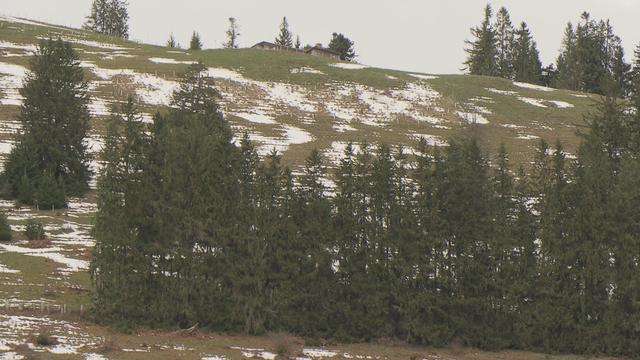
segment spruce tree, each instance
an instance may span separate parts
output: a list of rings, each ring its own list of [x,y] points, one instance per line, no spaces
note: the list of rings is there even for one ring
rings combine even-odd
[[[525,22],[522,22],[519,29],[517,30],[513,52],[514,53],[513,62],[514,80],[536,84],[541,83],[542,73],[542,66],[536,44],[532,37],[528,28]]]
[[[237,19],[233,17],[229,17],[229,27],[226,33],[227,38],[227,42],[225,42],[224,47],[227,48],[235,49],[239,47],[238,43],[238,39],[240,35],[239,28],[237,23]]]
[[[356,56],[353,47],[354,43],[349,39],[342,34],[333,33],[332,38],[329,43],[328,48],[340,54],[340,59],[344,61],[352,61]]]
[[[494,76],[499,74],[497,43],[496,32],[491,23],[492,13],[492,8],[488,3],[484,11],[484,19],[480,26],[471,29],[471,33],[474,38],[472,41],[464,40],[468,47],[465,51],[467,52],[467,59],[464,63],[468,72],[473,75],[477,75]]]
[[[20,111],[19,120],[23,125],[23,132],[18,135],[17,144],[8,157],[4,175],[11,195],[31,204],[38,198],[44,196],[42,187],[46,187],[58,194],[81,195],[88,189],[88,183],[91,173],[89,167],[91,157],[88,152],[86,138],[88,133],[90,115],[87,105],[89,101],[87,86],[77,55],[70,45],[60,40],[42,40],[39,45],[37,53],[30,63],[31,73],[27,78],[20,92],[25,99]],[[54,202],[57,208],[65,206],[64,196],[59,196]]]
[[[514,35],[515,31],[511,22],[508,11],[505,7],[501,7],[496,16],[495,29],[497,41],[496,40],[498,72],[500,76],[508,79],[512,79],[514,74],[514,45],[515,39]]]
[[[196,51],[201,50],[203,45],[201,41],[200,36],[196,31],[194,31],[190,40],[190,44],[189,49],[190,50]]]
[[[283,17],[280,27],[280,31],[278,35],[275,40],[275,44],[286,47],[293,47],[293,39],[292,34],[289,29],[289,25],[286,17]]]
[[[554,86],[574,90],[580,89],[579,69],[576,34],[572,24],[568,23],[566,27],[562,43],[562,48],[560,54],[557,59],[557,69],[558,73],[555,82]]]
[[[0,242],[7,242],[12,240],[12,231],[10,225],[9,225],[6,213],[4,210],[0,210]]]
[[[128,4],[126,0],[94,0],[92,4],[90,13],[83,27],[88,30],[108,35],[127,39],[129,35],[128,21],[129,17],[127,8]]]

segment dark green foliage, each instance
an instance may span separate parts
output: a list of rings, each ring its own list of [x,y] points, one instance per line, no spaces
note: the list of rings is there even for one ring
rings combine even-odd
[[[12,231],[7,218],[5,211],[0,211],[0,241],[4,242],[11,241],[12,239]]]
[[[58,342],[56,338],[45,332],[40,332],[36,338],[36,344],[40,346],[52,346],[58,344]]]
[[[505,7],[501,7],[496,16],[495,28],[497,41],[496,40],[497,54],[498,75],[505,78],[512,79],[514,72],[514,59],[515,31],[511,22],[509,13]]]
[[[475,75],[497,76],[499,73],[498,62],[498,57],[496,32],[491,23],[491,18],[493,13],[491,6],[487,4],[484,11],[484,19],[480,26],[471,29],[474,41],[464,40],[468,47],[465,51],[467,52],[468,56],[465,62],[466,69],[470,74]]]
[[[536,84],[541,83],[542,77],[542,65],[539,57],[539,53],[536,44],[531,35],[526,23],[522,22],[519,29],[515,33],[515,39],[513,51],[513,64],[514,80]]]
[[[26,224],[24,233],[28,240],[34,241],[37,240],[44,240],[46,237],[46,235],[43,224],[34,220],[29,219]]]
[[[55,208],[66,207],[66,195],[82,195],[88,188],[88,182],[90,175],[89,163],[91,158],[87,150],[86,136],[88,132],[90,115],[87,106],[89,100],[87,87],[77,55],[70,45],[60,40],[47,40],[41,42],[35,57],[31,61],[31,72],[20,92],[25,99],[20,111],[19,120],[23,126],[23,131],[18,137],[16,146],[9,155],[5,167],[4,177],[11,196],[26,204],[36,204],[44,208]]]
[[[283,17],[280,27],[280,31],[278,35],[275,40],[275,44],[282,46],[289,47],[293,47],[293,36],[289,29],[289,25],[286,17]]]
[[[129,17],[127,8],[128,4],[126,0],[94,0],[91,7],[91,11],[83,27],[88,30],[116,37],[127,39],[129,35],[129,30],[128,23]]]
[[[356,56],[355,52],[353,48],[354,43],[349,39],[342,34],[333,33],[332,38],[329,43],[328,48],[340,54],[340,59],[344,61],[352,61]]]
[[[192,34],[190,41],[189,50],[193,50],[195,51],[202,50],[202,46],[203,46],[200,36],[198,32],[194,31]]]
[[[90,268],[95,287],[94,309],[98,320],[119,326],[188,327],[195,324],[218,331],[248,333],[289,332],[311,339],[331,338],[347,342],[395,338],[418,344],[441,346],[457,342],[485,349],[531,349],[548,351],[633,356],[640,350],[639,297],[640,219],[640,156],[637,102],[622,103],[606,98],[587,119],[589,127],[575,160],[568,157],[559,142],[552,147],[542,140],[529,169],[512,170],[504,145],[493,158],[485,157],[475,137],[462,135],[449,141],[447,148],[429,147],[423,139],[414,156],[386,145],[349,145],[332,175],[319,151],[313,150],[295,177],[275,150],[260,160],[246,133],[238,144],[215,102],[217,94],[201,63],[187,70],[174,97],[174,108],[155,115],[153,126],[145,127],[131,99],[111,121],[101,159],[105,161],[98,183],[98,210],[95,223],[96,244]]]
[[[626,96],[630,91],[631,66],[624,61],[624,51],[621,45],[621,39],[613,33],[613,28],[608,20],[594,21],[587,12],[582,14],[580,22],[575,28],[570,22],[565,31],[561,52],[557,60],[558,74],[555,85],[563,88],[616,96]]]

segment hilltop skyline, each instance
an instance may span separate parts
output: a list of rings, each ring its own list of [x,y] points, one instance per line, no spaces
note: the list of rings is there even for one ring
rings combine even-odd
[[[129,0],[131,39],[162,45],[173,32],[179,43],[185,47],[193,30],[200,32],[205,48],[220,48],[224,40],[228,17],[237,17],[241,28],[240,46],[248,47],[262,40],[272,41],[276,35],[282,16],[287,16],[292,33],[300,35],[303,44],[328,43],[332,32],[342,32],[354,41],[358,62],[380,67],[432,73],[461,73],[462,63],[465,59],[464,40],[470,38],[469,28],[480,23],[486,2],[455,0],[444,3],[413,0],[373,4],[358,0],[342,3],[332,0],[299,6],[299,2],[290,0],[274,1],[267,5],[260,1],[244,0],[226,4],[205,2],[201,0],[183,0],[178,7],[164,3],[160,5],[152,0]],[[634,17],[628,14],[640,13],[640,4],[631,0],[617,0],[604,3],[596,0],[559,2],[544,0],[533,3],[510,0],[490,1],[495,10],[506,5],[515,26],[522,21],[527,22],[538,45],[544,66],[555,61],[567,21],[576,23],[583,11],[588,11],[595,19],[610,18],[616,34],[622,38],[628,61],[630,61],[635,47],[640,41],[640,34],[635,31]],[[91,0],[67,0],[62,3],[37,0],[5,3],[0,10],[1,14],[29,18],[74,27],[80,27],[89,11]],[[153,8],[152,17],[145,13]]]

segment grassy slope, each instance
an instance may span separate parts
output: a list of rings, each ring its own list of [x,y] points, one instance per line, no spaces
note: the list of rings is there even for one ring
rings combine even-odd
[[[430,134],[446,138],[460,129],[464,123],[454,112],[468,108],[473,99],[479,97],[491,98],[492,103],[474,102],[487,108],[492,114],[484,116],[491,122],[487,125],[477,125],[471,130],[479,136],[488,152],[493,152],[500,142],[504,142],[517,162],[528,161],[531,157],[531,151],[537,140],[533,137],[540,137],[552,142],[560,138],[569,152],[574,152],[577,144],[576,129],[584,123],[582,116],[588,112],[595,97],[576,97],[572,92],[561,90],[547,92],[518,88],[505,79],[460,75],[441,75],[426,83],[442,95],[438,105],[445,110],[437,115],[448,129],[437,128],[430,124],[403,117],[398,118],[384,126],[372,126],[353,121],[350,125],[358,130],[353,132],[338,133],[332,127],[336,119],[321,109],[313,115],[313,120],[303,123],[299,120],[302,115],[294,110],[277,116],[278,123],[294,125],[312,134],[315,140],[304,144],[294,145],[284,154],[290,164],[299,165],[311,148],[327,149],[333,141],[381,141],[408,146],[416,144],[412,134]],[[312,100],[322,103],[324,98],[315,97],[314,91],[326,91],[329,83],[358,84],[385,92],[400,88],[409,82],[417,82],[416,78],[405,72],[373,68],[350,70],[329,66],[333,61],[303,54],[275,52],[248,49],[234,50],[206,50],[197,52],[169,53],[167,48],[124,41],[86,32],[4,22],[0,20],[0,40],[23,44],[33,44],[41,37],[61,35],[114,44],[127,48],[131,58],[120,57],[105,59],[103,55],[84,52],[102,52],[106,50],[76,44],[82,60],[93,62],[101,68],[118,69],[130,69],[172,79],[188,65],[158,64],[148,61],[150,57],[170,58],[181,61],[202,60],[207,66],[233,69],[252,80],[300,85],[309,92]],[[486,88],[515,91],[521,96],[539,99],[558,100],[570,103],[576,106],[568,109],[534,107],[512,96],[493,93]],[[106,99],[120,100],[132,90],[121,84],[104,84],[98,87],[96,94]],[[279,136],[278,126],[251,123],[245,120],[230,116],[231,123],[268,136]],[[309,67],[327,74],[292,74],[291,69]],[[1,60],[26,66],[28,59],[24,57],[12,57]],[[156,107],[144,105],[143,110],[152,113]],[[98,133],[102,127],[99,121],[94,121]],[[529,139],[518,139],[518,135],[528,135]],[[227,86],[226,81],[219,81],[221,87]],[[504,127],[507,123],[518,127]],[[88,78],[94,78],[88,70]]]
[[[276,117],[280,123],[294,125],[314,134],[313,142],[290,146],[284,158],[293,165],[299,164],[313,146],[326,150],[334,141],[382,141],[410,146],[414,144],[413,133],[438,135],[445,138],[461,128],[462,122],[455,115],[455,110],[464,110],[471,98],[483,96],[492,98],[493,103],[476,103],[489,109],[493,113],[487,116],[491,124],[473,126],[469,129],[477,134],[490,152],[502,141],[506,143],[516,159],[523,162],[529,160],[535,140],[521,140],[516,138],[520,132],[553,140],[560,137],[570,152],[575,150],[577,139],[574,132],[593,102],[592,98],[578,98],[568,91],[543,92],[515,87],[511,82],[494,78],[452,75],[443,75],[428,81],[428,85],[443,95],[438,105],[445,110],[440,115],[447,130],[406,118],[399,118],[382,127],[350,122],[355,132],[339,133],[332,127],[336,119],[320,110],[310,122],[300,122],[295,111]],[[347,70],[329,66],[330,61],[312,56],[252,50],[207,50],[192,54],[169,54],[166,48],[129,42],[71,29],[8,22],[0,20],[0,40],[20,44],[35,44],[38,37],[63,35],[124,46],[135,58],[117,57],[111,60],[100,54],[91,54],[84,51],[105,52],[95,47],[76,45],[83,60],[93,62],[101,68],[130,69],[169,79],[185,69],[186,65],[153,64],[148,57],[168,57],[178,60],[202,59],[207,66],[235,69],[247,78],[260,81],[283,82],[300,85],[308,89],[323,88],[328,82],[361,84],[384,92],[402,87],[407,82],[415,82],[416,78],[405,72],[381,69]],[[224,355],[230,359],[241,358],[241,353],[229,346],[259,347],[274,351],[282,340],[280,336],[254,337],[234,337],[215,335],[183,337],[168,333],[143,332],[135,335],[118,334],[90,324],[79,324],[87,333],[107,339],[107,346],[88,348],[82,351],[105,351],[110,359],[152,359],[199,358],[204,354]],[[20,270],[18,274],[0,273],[0,316],[12,312],[1,309],[2,299],[12,298],[28,301],[43,299],[53,303],[73,306],[90,304],[90,280],[87,272],[60,274],[57,263],[47,259],[9,252],[0,252],[0,263],[11,269]],[[355,344],[333,346],[344,352],[369,355],[392,359],[422,358],[431,359],[583,359],[575,356],[550,356],[516,352],[490,353],[471,350],[439,350],[396,345]],[[534,98],[567,101],[576,106],[570,109],[541,109],[524,103],[511,96],[490,93],[486,88],[516,91],[521,95]],[[110,100],[122,100],[131,89],[126,83],[112,83],[100,84],[95,94]],[[270,136],[277,135],[277,126],[251,123],[236,117],[229,117],[233,124]],[[49,225],[58,224],[68,219],[65,214],[33,211]],[[15,121],[18,108],[14,106],[0,106],[0,129],[3,122]],[[90,255],[86,248],[70,246],[74,258],[88,260]],[[311,67],[327,74],[291,74],[291,68]],[[0,61],[27,66],[28,57],[4,57],[0,55]],[[123,352],[122,348],[142,348],[142,343],[152,346],[149,353]],[[93,121],[93,132],[101,134],[104,126],[103,118]],[[87,224],[92,221],[92,214],[88,213],[72,220]],[[160,349],[160,346],[183,345],[193,350]],[[0,141],[10,140],[13,136],[6,131],[0,131]],[[293,353],[299,348],[299,340],[289,339]],[[26,340],[35,333],[31,330],[19,335]],[[157,107],[143,106],[144,111],[153,112]],[[21,225],[25,220],[13,220],[11,225]],[[37,313],[26,311],[23,315],[42,316]],[[97,80],[93,74],[87,70],[88,79]],[[521,128],[506,128],[503,124],[511,124]],[[63,355],[52,358],[69,358],[74,356]],[[18,352],[29,353],[22,347]],[[220,86],[230,85],[221,81]]]

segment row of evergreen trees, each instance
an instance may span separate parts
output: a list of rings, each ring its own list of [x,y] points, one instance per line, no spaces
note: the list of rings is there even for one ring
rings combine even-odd
[[[633,77],[632,66],[625,62],[625,52],[620,38],[614,34],[612,26],[608,20],[597,21],[591,18],[589,13],[582,13],[580,22],[574,27],[570,22],[566,27],[562,44],[562,49],[557,61],[557,75],[554,86],[574,90],[619,96],[627,96],[631,91],[631,82]],[[640,56],[635,59],[636,67],[634,72],[639,72]]]
[[[432,148],[421,142],[418,154],[412,158],[399,148],[362,146],[359,152],[349,145],[336,170],[330,173],[317,150],[310,153],[301,175],[293,176],[275,151],[261,161],[246,135],[237,147],[232,140],[233,134],[213,99],[218,95],[201,64],[190,67],[174,97],[173,108],[155,115],[153,125],[144,126],[132,100],[111,121],[102,159],[106,162],[99,180],[95,229],[96,243],[91,264],[96,318],[107,323],[156,326],[201,326],[217,330],[258,334],[268,331],[287,331],[305,336],[357,340],[393,337],[420,344],[443,345],[458,337],[468,344],[488,349],[513,348],[586,353],[637,354],[640,350],[640,268],[640,218],[636,210],[640,205],[640,115],[612,99],[605,99],[591,119],[576,161],[567,159],[560,143],[552,149],[541,141],[531,168],[513,173],[505,147],[493,158],[485,157],[470,132],[451,140],[446,148]],[[332,176],[336,187],[328,190],[324,179]]]
[[[111,36],[127,39],[129,36],[129,28],[128,23],[129,17],[127,8],[128,4],[126,0],[94,0],[91,7],[90,13],[83,27],[88,30]]]
[[[504,7],[500,8],[494,20],[492,6],[486,5],[484,12],[484,19],[480,26],[470,29],[475,40],[464,42],[469,46],[466,50],[468,57],[464,64],[469,73],[474,75],[497,76],[518,81],[540,84],[543,80],[542,64],[539,57],[539,52],[526,23],[522,22],[517,30],[512,24],[508,10]]]
[[[502,77],[514,80],[574,90],[622,97],[630,95],[633,89],[632,83],[640,70],[640,45],[637,51],[633,66],[625,61],[625,55],[621,40],[614,32],[609,20],[595,21],[587,12],[583,13],[577,27],[569,23],[565,31],[561,49],[555,65],[542,66],[536,44],[524,21],[517,30],[513,28],[507,8],[501,7],[493,21],[493,10],[488,4],[485,8],[483,23],[471,30],[474,40],[466,41],[468,57],[464,64],[470,74]]]

